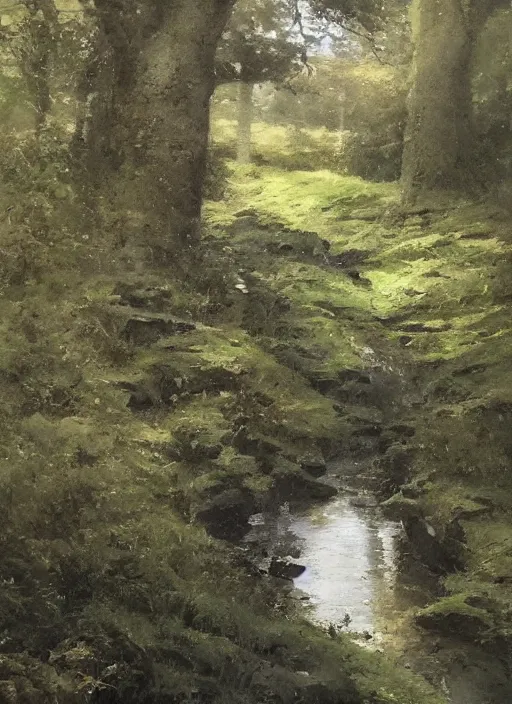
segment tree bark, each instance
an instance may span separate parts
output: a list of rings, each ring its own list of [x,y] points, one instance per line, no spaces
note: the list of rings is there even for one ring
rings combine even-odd
[[[27,6],[30,14],[25,24],[26,42],[25,46],[21,51],[21,68],[34,105],[35,113],[35,124],[37,135],[44,129],[51,106],[50,83],[51,63],[56,51],[60,33],[58,21],[58,13],[55,6],[54,0],[34,0]]]
[[[471,25],[460,0],[415,0],[413,24],[415,47],[412,79],[413,83],[408,99],[408,122],[406,130],[402,172],[403,195],[406,201],[414,200],[422,191],[451,190],[471,190],[475,184],[472,96],[471,91],[471,65],[474,37]]]
[[[251,131],[253,115],[253,98],[254,84],[248,83],[242,81],[239,83],[238,102],[237,146],[237,162],[243,164],[249,164],[251,161]]]
[[[106,165],[107,173],[103,181],[104,200],[111,201],[114,210],[130,213],[134,233],[142,245],[150,248],[154,257],[162,263],[176,254],[177,249],[194,247],[199,242],[202,193],[209,131],[209,101],[214,88],[214,62],[216,47],[231,10],[232,0],[146,0],[136,3],[132,0],[95,0],[99,25],[111,48],[113,79],[108,143],[115,157]],[[106,140],[104,133],[97,138]]]

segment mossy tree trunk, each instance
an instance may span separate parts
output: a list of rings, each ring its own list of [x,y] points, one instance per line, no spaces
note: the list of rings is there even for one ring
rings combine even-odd
[[[237,135],[237,161],[242,164],[248,164],[251,160],[251,132],[253,116],[253,99],[254,85],[251,83],[240,81],[238,88],[238,112]]]
[[[412,9],[413,33],[415,48],[413,66],[412,85],[408,99],[408,122],[406,130],[402,170],[403,195],[406,202],[414,201],[423,193],[442,190],[447,191],[473,192],[479,185],[476,144],[474,134],[471,77],[473,51],[476,39],[489,16],[501,2],[494,3],[483,0],[414,0]]]
[[[402,172],[403,193],[406,201],[414,200],[421,191],[444,190],[465,190],[474,186],[475,177],[473,159],[474,151],[472,117],[471,68],[473,40],[462,3],[458,0],[415,0],[413,26],[415,45],[412,85],[408,100],[408,122],[406,130]]]
[[[102,91],[111,105],[107,111],[103,102],[95,98],[97,109],[104,112],[104,131],[91,113],[89,120],[95,127],[93,139],[102,143],[96,162],[103,156],[104,179],[101,187],[105,201],[111,201],[114,209],[131,213],[141,245],[149,247],[159,262],[175,256],[178,250],[194,247],[199,242],[202,193],[209,131],[209,104],[214,85],[214,60],[216,47],[231,10],[232,0],[175,0],[169,3],[158,0],[95,0],[99,27],[109,48],[112,77],[110,86],[104,83]],[[86,148],[95,149],[93,142]]]
[[[57,10],[53,0],[35,0],[27,5],[29,16],[23,26],[22,36],[25,40],[20,51],[21,62],[20,66],[30,94],[35,113],[35,123],[36,131],[39,135],[44,128],[51,107],[50,78],[53,57],[56,51],[60,33]]]

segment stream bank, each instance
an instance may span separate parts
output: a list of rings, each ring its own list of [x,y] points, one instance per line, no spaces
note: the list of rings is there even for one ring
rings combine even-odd
[[[372,484],[388,518],[404,523],[409,549],[422,564],[419,582],[408,578],[394,590],[415,595],[404,651],[415,652],[415,666],[446,692],[450,678],[453,697],[466,702],[509,701],[512,561],[508,547],[512,536],[511,470],[512,370],[509,360],[511,280],[506,264],[512,256],[509,216],[491,204],[460,202],[403,212],[390,184],[365,184],[326,172],[304,173],[253,167],[237,171],[236,209],[212,203],[209,213],[213,237],[228,232],[233,253],[243,261],[248,294],[243,306],[242,323],[281,362],[291,366],[315,388],[332,400],[342,428],[333,444],[322,446],[327,455],[353,460],[373,452]],[[296,526],[300,535],[306,523],[314,553],[316,527],[303,517]],[[411,605],[404,599],[401,609],[390,607],[399,623]],[[335,512],[343,511],[343,500],[334,499]],[[265,316],[258,313],[261,301],[265,301]],[[495,655],[485,658],[482,647]],[[425,575],[430,589],[423,590]]]
[[[292,601],[301,604],[307,618],[324,629],[335,639],[341,633],[349,634],[358,645],[396,658],[397,663],[420,673],[454,704],[509,704],[512,698],[512,680],[506,658],[459,640],[455,631],[453,637],[436,635],[417,627],[414,622],[414,614],[442,595],[437,575],[433,573],[414,556],[401,524],[386,518],[372,494],[367,491],[371,462],[330,462],[325,480],[340,493],[326,503],[307,509],[285,504],[251,518],[251,529],[243,543],[253,555],[266,555],[258,563],[260,572],[281,577],[276,581]],[[296,565],[300,573],[284,587],[283,572],[273,573],[269,567],[277,557],[280,565]]]

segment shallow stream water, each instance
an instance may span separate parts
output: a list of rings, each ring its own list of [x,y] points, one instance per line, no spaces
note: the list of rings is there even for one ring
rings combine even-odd
[[[400,661],[425,675],[448,696],[451,704],[512,704],[512,686],[502,663],[471,646],[452,642],[414,629],[407,615],[413,607],[424,606],[433,598],[432,588],[436,581],[417,565],[408,575],[397,568],[402,529],[400,525],[384,518],[372,498],[364,492],[364,466],[343,464],[332,465],[325,481],[333,483],[340,489],[339,495],[327,503],[303,511],[291,512],[286,504],[272,513],[255,515],[251,521],[253,527],[246,539],[262,550],[263,563],[273,555],[283,558],[287,557],[307,568],[294,582],[294,596],[303,600],[308,618],[324,626],[353,633],[360,643],[372,647],[394,651]]]

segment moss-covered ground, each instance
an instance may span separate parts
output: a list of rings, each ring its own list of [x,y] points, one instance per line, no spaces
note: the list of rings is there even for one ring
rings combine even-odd
[[[118,252],[102,233],[72,236],[52,209],[45,216],[54,229],[6,239],[1,275],[0,371],[1,403],[0,506],[5,521],[0,544],[0,699],[11,702],[152,702],[284,703],[433,704],[444,700],[424,682],[380,655],[367,653],[343,637],[334,639],[310,625],[251,564],[245,553],[221,539],[246,530],[248,516],[271,501],[323,499],[331,490],[306,471],[310,461],[318,463],[339,452],[364,452],[366,439],[384,435],[397,443],[404,429],[393,424],[403,378],[402,351],[385,320],[412,307],[395,271],[396,253],[379,265],[381,243],[402,231],[415,245],[421,237],[410,223],[406,228],[380,222],[382,211],[393,219],[395,190],[324,172],[304,174],[262,168],[233,171],[228,199],[206,205],[204,242],[185,278],[181,272],[140,264],[140,250]],[[418,354],[429,360],[432,351],[422,350],[418,333]],[[19,224],[14,213],[5,228]],[[412,273],[405,286],[417,286]]]
[[[419,210],[402,211],[394,185],[371,184],[328,172],[283,172],[268,167],[235,172],[232,206],[214,203],[207,208],[212,230],[219,237],[238,232],[230,244],[262,267],[263,251],[271,257],[258,281],[293,301],[293,325],[301,330],[295,347],[301,372],[311,379],[328,378],[334,382],[324,388],[346,408],[351,404],[360,404],[355,417],[362,418],[361,406],[377,408],[384,428],[380,450],[385,454],[375,465],[388,493],[408,482],[421,509],[454,566],[460,571],[444,579],[445,589],[467,609],[465,596],[486,596],[492,615],[485,633],[476,628],[475,639],[492,640],[509,635],[512,580],[510,542],[512,535],[512,440],[511,285],[512,240],[509,216],[488,202],[440,202]],[[372,387],[379,380],[376,369],[388,374],[388,382],[379,381],[380,404],[367,388],[359,397],[355,389],[336,385],[333,378],[344,368],[369,373]],[[408,437],[388,438],[386,411],[392,406],[396,419],[413,427]],[[305,351],[318,350],[319,358],[311,361]]]
[[[226,199],[205,204],[204,243],[186,273],[140,264],[140,250],[117,250],[102,234],[78,236],[74,242],[53,210],[47,214],[54,236],[15,238],[7,220],[1,273],[0,360],[1,408],[0,505],[4,518],[0,574],[0,699],[17,702],[309,702],[433,704],[444,700],[422,681],[377,654],[369,654],[342,637],[334,639],[310,625],[251,564],[244,552],[222,540],[245,532],[249,515],[273,501],[327,499],[330,490],[306,470],[335,455],[373,453],[383,499],[403,491],[390,505],[407,506],[412,535],[428,534],[440,556],[445,597],[418,615],[418,624],[442,631],[456,623],[462,637],[495,644],[509,638],[512,589],[512,458],[511,238],[508,218],[488,203],[440,203],[418,211],[402,211],[395,184],[371,184],[327,171],[287,171],[267,166],[231,167]]]

